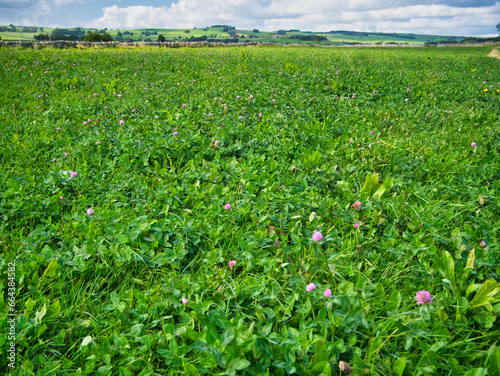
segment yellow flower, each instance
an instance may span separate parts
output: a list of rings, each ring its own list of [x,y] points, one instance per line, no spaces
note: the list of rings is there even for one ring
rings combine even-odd
[[[498,90],[496,91],[500,93],[500,89],[496,89]]]
[[[486,88],[485,87],[484,92],[487,92],[489,90]]]

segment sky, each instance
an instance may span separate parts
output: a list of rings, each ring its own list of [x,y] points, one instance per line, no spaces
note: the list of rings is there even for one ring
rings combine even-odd
[[[140,2],[133,0],[0,0],[0,24],[22,26],[71,27],[77,26],[114,29],[149,28],[202,28],[213,25],[224,24],[234,26],[238,29],[258,29],[264,31],[296,29],[305,31],[324,32],[334,30],[399,32],[446,35],[469,36],[498,35],[496,26],[500,21],[500,0],[311,0],[152,0]]]

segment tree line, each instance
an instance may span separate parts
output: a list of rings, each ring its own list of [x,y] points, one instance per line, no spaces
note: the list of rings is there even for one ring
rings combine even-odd
[[[34,36],[34,39],[38,41],[74,41],[97,42],[103,42],[114,41],[110,34],[106,33],[107,32],[102,33],[96,32],[89,32],[83,36],[71,34],[71,35],[55,33],[50,34],[39,34]]]

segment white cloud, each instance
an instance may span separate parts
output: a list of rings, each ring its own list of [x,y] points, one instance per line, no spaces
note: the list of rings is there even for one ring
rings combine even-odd
[[[84,0],[38,0],[34,1],[32,0],[22,0],[15,2],[22,11],[20,24],[27,26],[45,26],[52,24],[54,19],[62,18],[62,13],[65,7],[72,4],[80,3],[84,3]],[[14,3],[13,1],[9,0],[5,1],[0,1],[0,9],[2,4]]]
[[[65,6],[70,4],[79,3],[84,3],[84,1],[82,0],[53,0],[54,5],[59,6]]]
[[[241,28],[258,28],[263,30],[296,29],[315,31],[325,31],[343,29],[363,31],[374,31],[428,33],[462,35],[493,33],[500,17],[500,2],[490,1],[476,2],[477,6],[467,6],[471,1],[464,0],[456,1],[457,6],[451,5],[452,0],[352,0],[348,2],[340,0],[213,0],[209,2],[202,0],[178,0],[169,7],[157,7],[140,5],[125,7],[114,6],[103,8],[103,16],[92,21],[88,26],[94,27],[125,28],[155,27],[176,28],[201,27],[224,23]],[[56,1],[72,1],[70,0],[52,0]]]

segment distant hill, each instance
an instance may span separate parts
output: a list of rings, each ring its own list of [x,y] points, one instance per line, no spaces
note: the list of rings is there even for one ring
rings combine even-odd
[[[86,34],[93,32],[110,34],[115,41],[144,42],[163,40],[168,42],[177,41],[259,42],[264,42],[280,44],[311,44],[332,45],[355,44],[403,44],[414,45],[460,42],[471,39],[464,36],[415,34],[409,33],[363,32],[339,30],[320,32],[301,31],[297,29],[279,30],[272,32],[266,31],[237,29],[233,26],[225,25],[215,25],[205,28],[177,29],[152,28],[120,30],[84,28],[77,27],[60,29],[56,28],[16,26],[12,25],[0,26],[0,36],[3,41],[15,40],[25,41],[34,40],[83,40]]]

